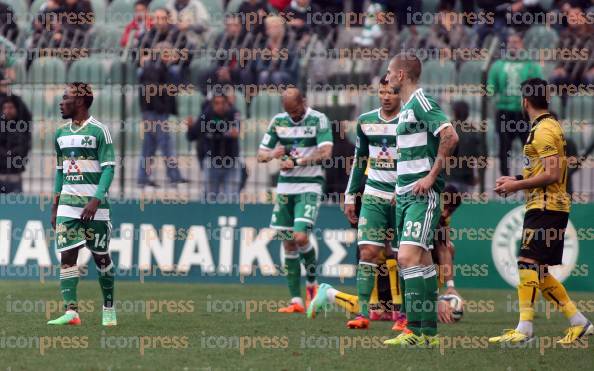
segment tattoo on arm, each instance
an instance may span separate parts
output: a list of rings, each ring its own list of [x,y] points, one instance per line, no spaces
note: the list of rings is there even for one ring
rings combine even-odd
[[[454,129],[450,126],[443,129],[440,134],[440,140],[437,154],[435,163],[431,171],[434,175],[438,175],[441,171],[443,169],[447,167],[447,158],[452,155],[455,149],[458,142],[458,136]]]
[[[317,148],[315,152],[312,155],[302,158],[300,162],[302,166],[307,166],[318,165],[322,163],[323,161],[331,158],[333,145],[324,145],[324,146]]]

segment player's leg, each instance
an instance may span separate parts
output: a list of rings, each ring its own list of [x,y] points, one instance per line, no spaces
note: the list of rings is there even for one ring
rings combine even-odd
[[[294,220],[293,216],[294,204],[294,195],[277,194],[270,226],[278,231],[277,238],[282,241],[284,253],[284,267],[289,291],[291,298],[290,304],[286,307],[280,308],[278,311],[282,313],[305,312],[304,305],[300,291],[301,269],[300,265],[299,252],[293,236],[293,228]]]
[[[378,265],[378,259],[387,239],[385,212],[386,202],[389,206],[389,201],[374,196],[364,195],[362,206],[359,218],[358,229],[359,262],[357,266],[356,281],[357,291],[359,306],[359,315],[353,320],[347,323],[348,328],[367,328],[369,324],[369,302],[375,283]]]
[[[316,253],[310,238],[310,232],[314,225],[316,219],[319,206],[319,195],[315,193],[306,193],[295,196],[294,217],[294,237],[299,253],[301,259],[304,265],[306,273],[306,306],[309,306],[311,299],[315,296],[317,289],[317,260]]]
[[[98,274],[98,280],[102,293],[103,299],[102,322],[102,326],[116,326],[117,322],[114,304],[114,296],[115,268],[108,250],[111,233],[111,222],[95,221],[90,223],[89,234],[90,238],[86,246],[91,250]]]
[[[77,288],[79,280],[79,270],[77,265],[78,253],[79,249],[85,244],[84,233],[80,233],[79,230],[82,226],[79,220],[75,219],[58,217],[56,228],[56,242],[58,250],[60,253],[60,289],[64,303],[65,314],[54,320],[47,321],[48,325],[80,325],[81,323],[78,313],[77,300]]]
[[[316,314],[330,305],[335,304],[343,309],[348,313],[356,313],[359,311],[358,298],[356,295],[352,295],[338,290],[326,283],[321,283],[307,310],[307,314],[308,318],[315,318]]]
[[[540,245],[534,239],[540,220],[539,216],[540,212],[529,211],[525,214],[522,235],[522,243],[518,260],[519,283],[517,288],[519,312],[520,312],[518,324],[516,328],[505,332],[500,336],[489,338],[489,342],[494,343],[523,343],[528,342],[534,339],[533,334],[534,303],[537,298],[539,285],[540,260],[543,252]]]
[[[547,212],[540,222],[543,226],[540,233],[536,233],[535,238],[545,238],[548,247],[546,256],[541,256],[541,260],[547,263],[541,265],[539,271],[539,288],[544,298],[563,313],[570,323],[570,327],[567,329],[565,337],[558,342],[562,344],[570,344],[586,336],[594,333],[594,327],[590,321],[578,310],[575,304],[570,298],[565,288],[548,270],[548,265],[556,265],[562,263],[563,247],[564,237],[568,219],[568,213],[552,212]]]
[[[397,338],[387,341],[387,344],[398,345],[424,345],[429,338],[431,344],[437,342],[436,336],[437,330],[436,294],[437,284],[435,270],[429,252],[432,248],[433,234],[439,218],[439,195],[431,189],[426,196],[403,195],[397,199],[397,219],[397,223],[402,229],[397,231],[400,237],[400,242],[398,254],[398,261],[401,268],[405,284],[404,292],[405,300],[405,310],[408,322],[408,329],[412,332],[400,334]]]

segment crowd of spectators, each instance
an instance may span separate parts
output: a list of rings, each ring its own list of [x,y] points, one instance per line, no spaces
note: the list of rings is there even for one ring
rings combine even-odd
[[[177,115],[178,102],[174,96],[158,96],[148,100],[145,94],[149,85],[194,84],[206,101],[200,117],[188,121],[188,140],[197,142],[200,163],[206,178],[205,188],[227,193],[238,191],[245,177],[245,164],[234,164],[242,171],[226,173],[209,172],[208,154],[222,143],[233,143],[223,153],[240,153],[236,131],[239,126],[232,96],[227,89],[223,95],[218,87],[228,85],[246,95],[245,84],[261,87],[285,85],[300,85],[313,74],[303,70],[303,52],[320,40],[330,41],[323,47],[334,47],[340,32],[348,32],[351,27],[358,27],[349,46],[368,48],[399,42],[401,47],[421,48],[441,58],[453,58],[454,50],[486,47],[495,36],[499,39],[500,50],[490,71],[487,86],[497,109],[495,120],[500,149],[500,173],[509,174],[508,160],[514,137],[525,139],[528,125],[513,133],[504,132],[510,120],[523,121],[518,95],[509,92],[517,90],[518,77],[543,77],[558,85],[594,84],[594,58],[591,51],[594,46],[594,0],[554,0],[545,7],[538,0],[440,0],[432,17],[424,17],[426,9],[422,0],[378,0],[345,2],[338,0],[244,0],[231,10],[227,9],[231,2],[221,1],[223,13],[215,14],[200,0],[136,0],[133,5],[133,17],[126,23],[110,22],[109,13],[95,11],[92,0],[47,0],[31,13],[28,23],[15,22],[15,10],[8,0],[0,0],[0,27],[0,87],[4,88],[17,79],[15,52],[19,47],[37,51],[24,60],[28,69],[41,50],[84,49],[95,54],[93,40],[107,27],[119,31],[118,44],[122,53],[125,48],[136,71],[132,79],[139,85],[142,122],[143,132],[142,158],[137,181],[139,185],[157,185],[151,177],[151,159],[159,148],[167,161],[167,177],[174,184],[187,182],[175,164],[176,154],[167,130],[163,130],[171,115]],[[555,67],[546,69],[534,62],[526,36],[535,26],[544,26],[554,42],[546,47],[585,50],[585,58],[577,59],[556,58],[546,61]],[[221,132],[212,133],[202,132],[204,120],[237,122]],[[346,26],[338,15],[347,9],[364,16]],[[327,79],[330,75],[320,64],[320,75]],[[465,112],[459,101],[452,111]],[[334,17],[315,17],[334,13]],[[458,69],[462,62],[454,60]],[[192,61],[199,62],[196,70]]]

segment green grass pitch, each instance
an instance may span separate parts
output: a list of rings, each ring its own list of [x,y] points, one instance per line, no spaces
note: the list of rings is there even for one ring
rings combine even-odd
[[[97,283],[86,280],[79,285],[82,327],[50,327],[46,325],[46,310],[54,308],[59,295],[57,282],[21,282],[3,281],[0,285],[0,370],[244,370],[360,370],[364,369],[433,370],[439,369],[468,370],[564,370],[591,369],[593,362],[592,349],[588,343],[571,348],[554,347],[554,338],[562,335],[567,322],[560,313],[553,313],[548,321],[541,312],[535,322],[539,343],[527,348],[512,349],[486,345],[486,337],[498,334],[502,329],[516,326],[517,314],[508,310],[508,301],[516,296],[513,290],[460,290],[466,301],[484,301],[482,311],[467,311],[462,321],[453,325],[439,326],[445,341],[442,349],[405,349],[387,348],[380,343],[387,336],[394,336],[389,322],[374,322],[368,331],[348,330],[345,326],[345,313],[333,312],[308,321],[303,315],[280,314],[273,312],[277,303],[286,299],[286,288],[281,285],[248,285],[182,284],[117,282],[116,294],[121,306],[118,316],[119,325],[114,328],[103,328],[100,324],[100,292]],[[573,294],[574,300],[589,300],[588,294]],[[247,304],[256,311],[247,316],[244,310]],[[489,308],[490,300],[495,306]]]

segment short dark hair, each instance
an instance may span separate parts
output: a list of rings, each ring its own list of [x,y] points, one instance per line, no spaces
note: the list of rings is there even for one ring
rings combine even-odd
[[[522,98],[527,100],[534,108],[539,109],[548,109],[548,85],[547,81],[540,78],[532,78],[526,80],[521,83],[521,90]]]
[[[384,74],[381,78],[379,82],[380,85],[388,85],[389,83],[388,79],[387,78],[388,75],[386,74]]]
[[[82,97],[86,108],[90,108],[93,102],[94,98],[92,89],[90,85],[86,83],[80,82],[73,82],[68,85],[73,88],[74,88],[76,97]]]
[[[8,103],[14,105],[14,107],[18,109],[19,105],[19,99],[12,95],[9,95],[3,99],[0,105],[0,107],[2,107]]]
[[[462,122],[467,120],[469,116],[469,106],[467,102],[465,101],[459,101],[461,100],[453,102],[452,107],[453,114],[454,118],[454,120],[458,121],[462,121]]]

